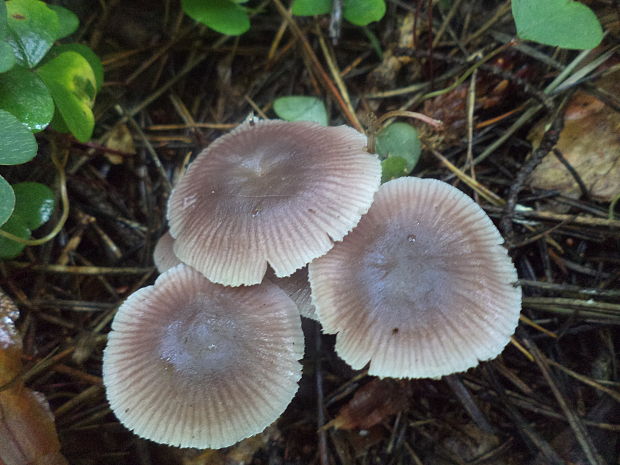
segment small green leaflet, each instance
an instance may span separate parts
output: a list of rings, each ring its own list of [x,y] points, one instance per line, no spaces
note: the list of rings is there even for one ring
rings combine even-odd
[[[62,44],[53,47],[45,58],[44,62],[48,61],[64,52],[71,51],[78,53],[87,60],[93,70],[96,82],[96,91],[99,92],[103,84],[104,78],[104,69],[101,60],[93,50],[84,44],[72,43],[68,44]]]
[[[0,108],[9,112],[15,116],[33,132],[42,131],[50,122],[54,112],[54,103],[47,87],[33,71],[20,66],[16,66],[8,72],[0,74]]]
[[[21,164],[29,161],[37,154],[37,146],[35,138],[31,131],[13,115],[3,110],[0,110],[0,165],[10,165]]]
[[[409,174],[413,170],[419,159],[421,152],[421,145],[417,131],[413,126],[403,122],[395,122],[384,128],[377,134],[376,143],[376,151],[382,160],[383,174],[383,182],[391,179]]]
[[[17,183],[13,188],[15,193],[15,207],[12,215],[9,219],[2,227],[2,229],[24,239],[29,239],[31,235],[31,231],[41,226],[49,220],[55,207],[54,194],[48,187],[42,184],[34,182]],[[0,236],[0,258],[4,259],[13,258],[20,254],[25,245]]]
[[[570,0],[512,0],[512,11],[519,37],[545,44],[570,49],[591,49],[599,45],[603,36],[602,28],[595,14],[584,4]]]
[[[311,121],[326,126],[328,122],[327,112],[324,104],[321,100],[315,97],[307,96],[288,96],[275,99],[273,104],[275,113],[281,118],[287,121]]]
[[[325,14],[329,14],[332,9],[332,0],[294,0],[292,7],[292,13],[297,16],[311,16]]]
[[[17,59],[18,64],[31,68],[37,65],[51,47],[58,36],[60,28],[58,15],[44,3],[38,0],[11,0],[6,2],[8,31],[8,41],[12,48]]]
[[[385,0],[344,0],[343,15],[349,22],[359,26],[365,26],[372,22],[378,21],[382,19],[386,10]]]
[[[239,35],[244,33],[250,28],[250,24],[248,16],[244,8],[233,1],[229,0],[182,0],[181,4],[183,9],[186,14],[195,20],[206,25],[217,32],[228,35]]]
[[[63,121],[74,136],[81,142],[85,142],[90,139],[94,126],[94,116],[91,110],[96,92],[96,81],[93,70],[87,60],[81,55],[73,51],[65,51],[37,69],[38,74],[48,87]]]
[[[79,20],[77,16],[71,11],[63,7],[56,5],[51,5],[47,5],[51,10],[55,12],[58,18],[59,23],[59,27],[58,32],[56,39],[60,39],[70,35],[74,33],[77,29],[79,25]]]
[[[10,233],[23,239],[29,239],[31,232],[25,225],[17,215],[13,214],[5,224],[0,229]],[[9,259],[14,258],[20,254],[25,247],[25,245],[14,241],[0,235],[0,259]]]
[[[12,213],[14,209],[15,203],[15,196],[13,190],[8,182],[0,175],[0,226],[8,220]]]
[[[386,6],[384,0],[344,0],[343,5],[343,14],[344,18],[353,24],[360,26],[365,26],[372,22],[381,20],[385,14]],[[299,16],[311,16],[331,13],[332,9],[332,0],[294,0],[292,7],[292,14]]]
[[[12,47],[6,41],[8,31],[6,3],[1,1],[0,2],[0,73],[6,72],[14,66],[15,62],[15,58]]]
[[[9,70],[14,66],[16,62],[12,47],[3,39],[0,39],[0,74]]]
[[[33,230],[38,228],[49,220],[54,210],[55,205],[54,194],[50,188],[43,184],[35,182],[24,182],[13,185],[16,200],[15,207],[15,211],[20,217],[23,222],[28,228]]]
[[[400,177],[405,176],[410,173],[407,169],[407,162],[404,158],[397,156],[393,156],[382,160],[381,164],[382,168],[382,173],[381,184],[391,180]]]

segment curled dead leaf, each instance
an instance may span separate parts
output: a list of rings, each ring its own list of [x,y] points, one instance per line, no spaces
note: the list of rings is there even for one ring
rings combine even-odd
[[[126,124],[116,124],[108,134],[107,138],[105,141],[105,145],[108,149],[126,154],[135,154],[136,152],[132,134]],[[123,163],[123,156],[117,154],[106,152],[105,156],[111,164],[117,165]]]
[[[251,462],[253,456],[262,448],[266,446],[269,442],[277,437],[279,433],[275,425],[272,425],[261,433],[243,440],[229,448],[217,450],[211,449],[200,451],[188,449],[179,449],[178,451],[181,455],[181,461],[183,465],[243,465]]]
[[[592,198],[601,201],[611,201],[620,191],[620,114],[593,95],[578,90],[571,98],[564,113],[565,125],[556,146],[566,160],[578,174]],[[577,198],[582,194],[579,185],[571,173],[554,154],[550,152],[533,172],[529,182],[532,187],[540,189],[557,190],[565,196]],[[613,95],[620,93],[620,71],[607,76],[598,82],[598,86]],[[538,146],[546,122],[542,121],[531,131],[529,138],[534,146]]]
[[[22,369],[21,359],[22,347],[15,325],[15,321],[19,315],[17,308],[10,298],[0,288],[0,465],[63,465],[68,463],[60,453],[60,445],[54,423],[54,419],[46,400],[42,395],[25,387],[18,377]]]
[[[336,418],[323,427],[327,428],[332,427],[345,430],[356,429],[368,429],[382,422],[392,415],[404,410],[408,407],[411,390],[409,382],[404,380],[382,379],[377,378],[358,389],[353,397],[345,406],[341,408]]]

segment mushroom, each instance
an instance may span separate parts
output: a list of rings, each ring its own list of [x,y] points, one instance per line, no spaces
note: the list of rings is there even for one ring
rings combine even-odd
[[[301,375],[300,359],[303,355],[303,337],[299,315],[292,300],[273,284],[266,282],[259,286],[232,288],[211,283],[203,275],[181,263],[161,275],[153,285],[137,291],[122,304],[114,319],[103,359],[103,377],[108,399],[113,411],[123,424],[140,436],[158,442],[182,447],[221,448],[258,433],[278,418],[293,398]]]
[[[267,120],[243,124],[214,142],[198,156],[172,192],[168,205],[168,218],[171,234],[175,238],[174,251],[181,261],[197,269],[213,282],[233,286],[256,284],[261,282],[269,263],[277,277],[288,276],[315,258],[324,254],[350,231],[368,209],[380,182],[381,168],[377,157],[365,152],[366,137],[348,126],[325,127],[309,122],[287,122],[276,120]]]
[[[437,377],[466,370],[481,361],[496,357],[508,342],[517,325],[521,306],[521,290],[513,284],[518,277],[511,260],[502,246],[502,237],[485,212],[468,196],[446,183],[433,179],[401,178],[382,185],[371,208],[353,231],[327,254],[308,265],[313,299],[321,323],[326,333],[337,333],[336,352],[355,369],[361,369],[370,361],[369,374],[384,377],[406,378]]]
[[[153,252],[153,259],[156,267],[160,274],[175,266],[182,263],[174,253],[173,248],[174,239],[168,231],[162,235],[158,241]]]

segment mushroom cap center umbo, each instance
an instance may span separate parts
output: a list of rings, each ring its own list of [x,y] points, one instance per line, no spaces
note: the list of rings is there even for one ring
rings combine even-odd
[[[361,283],[360,289],[366,295],[363,299],[369,302],[370,316],[378,324],[405,332],[415,329],[432,330],[442,309],[451,309],[459,306],[460,295],[455,292],[460,278],[457,269],[469,263],[471,273],[476,273],[476,258],[479,254],[487,255],[458,229],[438,232],[430,212],[421,212],[415,217],[410,217],[405,213],[392,217],[389,224],[375,224],[375,233],[366,237],[359,254],[362,266],[351,268],[352,280]],[[484,288],[484,283],[480,283],[480,288]]]
[[[180,313],[172,315],[170,320],[165,324],[161,338],[160,351],[160,358],[168,369],[174,371],[174,376],[182,376],[192,378],[198,381],[202,378],[210,378],[228,372],[244,360],[243,354],[249,351],[253,335],[244,326],[234,319],[229,317],[230,308],[223,306],[214,306],[207,296],[199,295],[188,302]]]
[[[219,183],[214,185],[217,195],[224,196],[248,198],[255,197],[260,201],[262,197],[278,201],[278,197],[288,197],[296,195],[305,188],[303,179],[297,179],[293,183],[290,173],[304,165],[307,158],[308,147],[303,147],[298,140],[284,140],[280,139],[259,147],[249,145],[238,148],[232,156],[227,157],[227,166],[222,172],[222,176]]]
[[[170,381],[179,382],[184,385],[208,383],[213,386],[231,376],[243,376],[254,368],[251,361],[265,349],[270,346],[269,340],[272,336],[258,312],[254,313],[251,305],[240,304],[226,294],[227,289],[223,288],[223,293],[200,294],[196,296],[187,295],[186,301],[177,302],[173,311],[161,315],[161,325],[152,332],[153,345],[157,347],[162,376],[168,377]],[[277,369],[276,365],[270,366],[271,360],[267,357],[262,360],[263,369]]]
[[[217,215],[235,214],[242,215],[249,214],[252,219],[263,219],[263,215],[276,216],[282,214],[282,210],[290,207],[292,201],[298,201],[303,192],[308,190],[308,177],[295,177],[290,174],[312,168],[307,165],[308,158],[308,144],[304,148],[299,140],[285,140],[279,139],[260,146],[242,144],[229,154],[224,150],[214,154],[210,159],[205,161],[205,169],[218,170],[219,176],[211,181],[207,190],[205,201],[212,205],[211,209]]]
[[[317,193],[317,180],[329,179],[330,175],[321,163],[317,163],[316,150],[325,150],[320,141],[313,137],[313,133],[300,131],[288,134],[274,125],[266,125],[262,131],[266,133],[261,140],[250,136],[230,138],[218,143],[217,150],[213,149],[194,171],[218,174],[209,176],[197,198],[188,198],[187,207],[192,208],[196,205],[200,204],[215,217],[230,215],[242,217],[247,215],[256,220],[282,222],[281,215],[286,215],[288,208],[299,209],[303,207],[314,209],[319,207]],[[190,171],[192,176],[199,175]]]

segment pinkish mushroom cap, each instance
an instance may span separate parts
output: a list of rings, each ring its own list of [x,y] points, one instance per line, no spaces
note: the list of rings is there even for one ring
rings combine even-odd
[[[508,342],[517,325],[521,306],[521,290],[513,284],[518,277],[511,260],[502,246],[502,237],[484,211],[468,196],[448,184],[433,179],[401,178],[382,185],[375,197],[375,202],[356,228],[327,254],[308,265],[314,303],[325,332],[337,334],[336,349],[339,355],[356,370],[370,362],[369,373],[377,376],[403,378],[438,377],[467,369],[498,355]]]
[[[169,230],[175,239],[174,250],[179,259],[197,269],[213,282],[234,286],[261,283],[268,263],[279,277],[288,276],[315,258],[324,254],[350,231],[369,208],[380,181],[381,169],[377,157],[365,151],[366,137],[347,126],[324,127],[314,123],[270,120],[244,124],[214,142],[197,157],[172,193],[168,206]]]
[[[174,239],[168,231],[161,236],[156,245],[153,254],[153,259],[156,267],[159,272],[162,273],[175,266],[181,263],[174,253],[173,248]]]
[[[201,274],[182,263],[161,275],[154,284],[134,293],[123,303],[115,317],[104,354],[103,375],[107,396],[113,411],[123,424],[140,436],[157,442],[184,447],[221,448],[258,433],[278,418],[292,399],[298,387],[301,371],[299,360],[303,355],[303,337],[299,315],[288,295],[267,281],[259,286],[232,288],[211,283]]]

